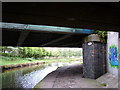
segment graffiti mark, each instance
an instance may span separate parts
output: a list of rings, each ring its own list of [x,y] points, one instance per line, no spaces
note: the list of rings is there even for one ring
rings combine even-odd
[[[112,44],[109,48],[109,57],[110,63],[112,67],[118,67],[118,50],[117,46],[113,45]]]

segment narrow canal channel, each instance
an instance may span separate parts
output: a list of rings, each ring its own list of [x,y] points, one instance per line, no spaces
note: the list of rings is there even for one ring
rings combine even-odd
[[[75,64],[75,63],[79,63],[79,61],[73,61],[75,62],[63,63],[64,62],[55,63],[47,64],[37,65],[26,67],[13,69],[11,70],[7,70],[1,73],[0,75],[2,75],[2,88],[34,88],[35,85],[39,82],[47,75],[58,68],[59,67],[66,65]]]

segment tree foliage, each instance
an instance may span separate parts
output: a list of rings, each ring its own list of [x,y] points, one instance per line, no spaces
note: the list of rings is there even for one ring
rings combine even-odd
[[[52,56],[55,57],[61,56],[62,57],[67,57],[78,56],[82,56],[82,52],[83,51],[79,50],[74,49],[76,50],[66,49],[62,49],[64,50],[59,49],[57,50],[52,51]]]
[[[67,49],[63,49],[49,50],[44,49],[46,48],[38,47],[17,47],[3,46],[5,47],[0,47],[2,55],[5,56],[15,57],[30,58],[36,58],[34,59],[40,58],[47,57],[45,56],[52,57],[68,57],[77,56],[81,56],[82,55],[82,51],[80,50],[78,50],[74,49],[76,50]]]
[[[45,51],[45,49],[40,47],[11,47],[7,46],[9,47],[6,46],[4,47],[0,47],[2,55],[7,56],[15,56],[19,57],[32,58],[40,58],[45,56],[50,55],[49,52]]]

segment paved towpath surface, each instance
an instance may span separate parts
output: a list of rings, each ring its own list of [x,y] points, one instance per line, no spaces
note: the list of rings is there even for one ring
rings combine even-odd
[[[104,88],[99,81],[102,79],[98,80],[85,78],[83,78],[82,70],[83,72],[82,68],[82,65],[76,64],[77,65],[72,65],[66,66],[59,68],[46,76],[42,81],[35,86],[35,88]]]

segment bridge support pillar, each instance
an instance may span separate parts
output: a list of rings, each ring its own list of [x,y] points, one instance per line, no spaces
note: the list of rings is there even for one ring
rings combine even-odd
[[[101,43],[99,38],[97,34],[92,34],[88,36],[84,39],[83,48],[83,74],[85,78],[88,78],[95,79],[106,73],[106,44]]]

